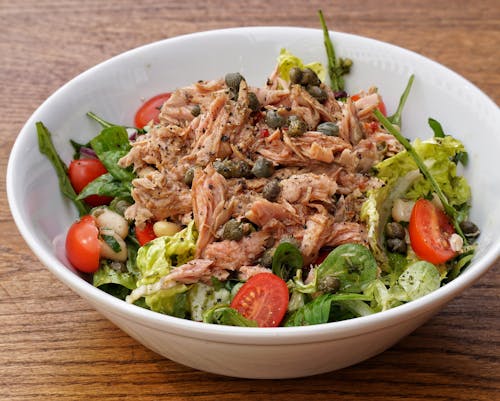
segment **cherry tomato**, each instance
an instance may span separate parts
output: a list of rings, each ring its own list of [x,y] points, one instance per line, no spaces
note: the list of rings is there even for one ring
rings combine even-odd
[[[419,199],[415,204],[412,210],[409,225],[409,232],[411,245],[418,257],[434,264],[440,264],[446,262],[457,254],[451,248],[449,241],[450,236],[455,232],[452,224],[447,215],[430,201],[425,199]]]
[[[378,108],[383,115],[387,117],[387,113],[386,106],[380,95],[379,97],[379,101]],[[351,100],[354,102],[360,99],[360,95],[359,94],[355,94],[351,96]]]
[[[258,273],[250,278],[239,290],[231,303],[231,307],[235,309],[246,318],[252,320],[256,321],[259,327],[275,327],[279,325],[287,310],[289,299],[288,289],[284,280],[271,273]]]
[[[134,121],[137,128],[141,129],[145,126],[152,120],[156,123],[160,122],[159,121],[158,116],[159,116],[160,110],[165,101],[169,99],[171,95],[170,93],[163,93],[153,97],[145,102],[136,112]]]
[[[136,226],[135,229],[136,238],[141,246],[145,245],[147,243],[156,238],[156,236],[153,229],[153,223],[149,222],[148,222],[143,226],[145,227],[140,228]]]
[[[71,183],[75,191],[79,194],[85,187],[85,186],[98,177],[108,172],[100,160],[96,159],[78,159],[71,162],[69,166],[68,173]],[[96,195],[90,195],[84,199],[86,203],[93,207],[101,205],[109,204],[113,198],[112,197]]]
[[[99,232],[94,217],[86,215],[72,225],[68,231],[66,238],[65,246],[68,259],[75,268],[86,273],[93,273],[98,269],[99,265],[100,243],[98,237]]]
[[[384,102],[380,96],[380,102],[379,100],[378,108],[383,115],[386,116],[387,116],[387,112],[385,103]]]

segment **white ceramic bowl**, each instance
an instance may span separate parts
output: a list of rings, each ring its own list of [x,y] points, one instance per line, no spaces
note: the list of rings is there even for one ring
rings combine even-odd
[[[497,150],[500,146],[500,110],[487,96],[466,80],[444,67],[412,52],[380,42],[348,34],[332,33],[338,55],[354,59],[354,66],[347,80],[347,89],[351,93],[377,85],[390,111],[394,110],[410,74],[414,73],[416,78],[404,115],[404,134],[408,137],[430,137],[432,133],[426,124],[429,116],[441,121],[445,130],[464,141],[471,157],[465,173],[472,187],[473,197],[472,219],[483,229],[474,262],[461,276],[433,293],[415,301],[385,312],[357,319],[315,326],[291,328],[247,328],[210,325],[166,316],[125,303],[97,289],[76,274],[55,250],[55,239],[62,236],[77,216],[74,207],[60,195],[56,176],[50,163],[38,151],[35,122],[42,120],[52,133],[55,146],[67,163],[73,154],[68,139],[85,142],[98,132],[98,127],[84,115],[90,109],[110,121],[132,125],[132,118],[142,99],[199,80],[223,76],[226,72],[240,71],[252,85],[262,85],[273,68],[281,48],[285,47],[306,61],[326,61],[321,30],[267,27],[221,30],[183,36],[151,44],[119,55],[83,73],[58,90],[39,107],[22,129],[12,150],[7,172],[7,191],[11,211],[21,233],[32,250],[55,276],[87,300],[100,312],[141,343],[169,359],[199,369],[225,375],[250,378],[285,378],[311,375],[338,369],[362,361],[383,351],[414,330],[487,271],[500,253],[500,212],[497,189],[500,178]]]

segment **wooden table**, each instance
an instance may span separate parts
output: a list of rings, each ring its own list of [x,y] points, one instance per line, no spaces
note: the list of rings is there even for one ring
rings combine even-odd
[[[133,340],[96,312],[84,301],[53,278],[29,250],[16,229],[9,212],[2,178],[0,221],[0,400],[154,400],[167,399],[220,400],[241,399],[264,400],[305,400],[326,399],[349,400],[500,400],[500,378],[499,263],[472,288],[468,290],[429,322],[386,352],[357,366],[311,378],[276,381],[253,381],[222,377],[193,370],[162,358]],[[331,29],[372,37],[413,50],[440,62],[468,78],[498,103],[500,99],[500,5],[497,0],[455,1],[436,0],[384,1],[280,1],[249,0],[245,2],[214,0],[210,1],[26,0],[22,1],[0,0],[0,92],[1,172],[4,177],[9,153],[18,132],[31,113],[56,89],[71,78],[95,64],[124,51],[149,42],[197,31],[246,25],[288,25],[319,27],[316,9],[323,8]]]

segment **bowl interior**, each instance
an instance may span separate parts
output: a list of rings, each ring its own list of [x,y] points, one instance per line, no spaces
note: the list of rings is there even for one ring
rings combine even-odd
[[[251,85],[265,85],[266,77],[273,71],[280,48],[286,48],[307,62],[320,61],[326,64],[321,30],[290,28],[243,28],[193,34],[151,44],[125,53],[93,68],[75,78],[52,95],[32,116],[19,134],[9,161],[7,182],[9,203],[14,217],[23,236],[34,251],[57,276],[69,267],[62,254],[57,256],[54,250],[54,240],[64,234],[77,215],[76,210],[60,194],[56,175],[48,161],[38,150],[35,122],[42,121],[52,133],[54,143],[64,161],[69,162],[73,152],[68,139],[85,142],[99,132],[99,127],[84,114],[90,110],[109,121],[132,126],[134,112],[145,98],[203,79],[219,78],[228,72],[240,71]],[[500,136],[496,135],[500,124],[500,112],[497,106],[473,85],[448,69],[416,54],[384,43],[348,34],[332,33],[338,56],[353,58],[354,66],[346,80],[348,92],[353,93],[374,86],[378,87],[390,114],[395,109],[411,72],[415,74],[415,81],[403,115],[403,134],[411,138],[427,138],[433,135],[426,121],[430,116],[441,122],[445,130],[463,141],[469,153],[469,164],[464,173],[472,187],[473,199],[471,218],[482,230],[476,258],[469,270],[479,269],[484,270],[495,260],[499,252],[500,210],[497,206],[500,169],[496,168],[496,150],[500,145]]]

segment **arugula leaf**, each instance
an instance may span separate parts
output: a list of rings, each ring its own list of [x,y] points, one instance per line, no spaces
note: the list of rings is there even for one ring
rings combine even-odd
[[[401,95],[399,103],[396,112],[392,115],[387,117],[388,120],[393,124],[398,125],[400,128],[402,124],[402,112],[408,96],[410,92],[414,79],[414,74],[412,74],[409,79],[406,87],[402,95]]]
[[[86,186],[84,188],[76,198],[77,200],[83,199],[90,195],[98,195],[105,196],[118,197],[132,202],[131,193],[131,184],[128,182],[124,182],[116,180],[111,174],[107,173],[100,176],[91,182]]]
[[[92,147],[101,161],[104,165],[109,173],[116,179],[120,181],[131,182],[135,177],[132,167],[122,168],[118,165],[118,161],[128,153],[131,147],[126,129],[121,126],[111,126],[113,127],[104,128],[99,135],[93,138],[90,142]]]
[[[101,118],[94,113],[90,111],[86,113],[87,115],[88,116],[97,122],[104,128],[108,128],[113,127],[118,125],[109,122]]]
[[[332,303],[346,301],[369,301],[371,298],[361,294],[340,294],[323,294],[319,296],[294,312],[285,322],[285,327],[311,325],[326,323],[330,321]]]
[[[272,272],[279,277],[286,281],[292,278],[297,269],[301,269],[303,265],[303,260],[302,255],[299,249],[294,245],[289,242],[283,242],[278,245],[273,255],[272,262]]]
[[[42,122],[37,122],[36,125],[38,139],[39,149],[41,153],[46,155],[49,160],[52,164],[58,177],[61,193],[73,202],[77,209],[80,216],[82,216],[89,213],[89,208],[84,202],[77,198],[77,195],[72,186],[67,173],[67,167],[58,154],[51,140],[51,134]]]
[[[203,316],[203,322],[208,323],[223,325],[235,326],[250,327],[258,327],[257,323],[253,320],[247,319],[244,317],[236,310],[227,305],[222,305],[218,304],[208,310]]]
[[[428,118],[428,123],[434,133],[434,137],[439,138],[444,138],[445,136],[445,134],[441,125],[438,121],[432,118]]]
[[[348,59],[337,58],[335,52],[323,14],[321,10],[318,10],[318,12],[323,31],[325,49],[327,54],[328,62],[328,71],[330,79],[330,86],[334,92],[344,91],[344,82],[343,75],[349,73],[352,65],[352,60]]]

